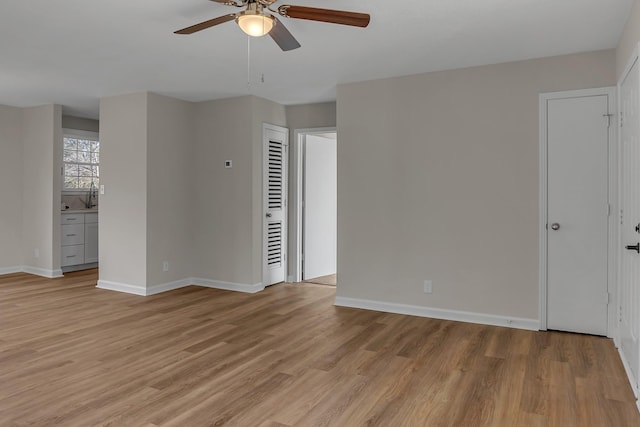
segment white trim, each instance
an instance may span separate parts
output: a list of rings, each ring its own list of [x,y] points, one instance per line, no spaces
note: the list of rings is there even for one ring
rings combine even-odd
[[[63,137],[78,137],[96,141],[99,141],[99,132],[90,131],[82,130],[67,128],[62,128]]]
[[[608,201],[611,207],[608,225],[608,291],[612,299],[608,305],[607,328],[607,336],[611,338],[615,336],[617,328],[616,320],[617,294],[618,242],[619,224],[616,220],[618,209],[618,171],[617,114],[618,110],[617,91],[616,87],[604,87],[600,88],[543,93],[539,95],[539,308],[540,330],[547,330],[547,243],[547,234],[546,225],[548,221],[547,214],[548,171],[547,166],[547,106],[549,100],[558,99],[608,95],[608,102],[609,114],[613,114],[614,119],[609,127],[609,152],[608,167],[609,171],[608,184]]]
[[[36,267],[24,266],[23,267],[22,271],[26,273],[40,276],[48,278],[56,278],[63,277],[62,270],[60,269],[45,269]]]
[[[102,280],[98,280],[97,288],[127,293],[142,296],[148,296],[170,291],[193,285],[197,286],[248,293],[256,293],[262,291],[265,287],[260,283],[251,285],[213,280],[201,278],[187,278],[180,280],[162,284],[152,285],[148,287]]]
[[[638,399],[640,396],[640,386],[636,383],[625,356],[620,347],[618,345],[617,350],[620,358],[623,364],[626,374],[635,397],[637,399],[637,404],[640,411],[640,402]]]
[[[146,296],[158,294],[160,293],[174,290],[189,286],[192,284],[193,279],[189,278],[188,279],[184,279],[172,282],[162,284],[152,285],[146,288]]]
[[[537,331],[539,330],[539,321],[534,319],[461,311],[402,304],[371,300],[342,297],[335,297],[335,305],[338,306],[356,308],[393,313],[446,320],[459,321],[487,325],[498,326]]]
[[[6,267],[0,268],[0,275],[4,275],[8,274],[19,273],[24,272],[24,267],[22,266],[17,266],[13,267]]]
[[[310,128],[294,129],[293,160],[293,169],[292,192],[290,199],[294,209],[294,214],[292,223],[290,228],[293,232],[289,234],[294,242],[294,251],[290,255],[293,268],[289,281],[292,282],[302,282],[302,258],[301,256],[303,251],[302,240],[303,211],[302,207],[303,189],[303,173],[304,151],[303,146],[304,140],[304,136],[308,134],[317,134],[333,132],[337,134],[337,127],[320,127],[318,128]]]
[[[96,287],[100,289],[109,290],[127,293],[142,296],[146,296],[147,292],[146,287],[137,285],[133,285],[103,280],[98,280]]]
[[[217,289],[234,291],[248,293],[256,293],[261,291],[265,289],[265,286],[261,283],[257,283],[252,285],[214,280],[209,279],[197,278],[191,278],[191,284],[199,286],[213,288]]]

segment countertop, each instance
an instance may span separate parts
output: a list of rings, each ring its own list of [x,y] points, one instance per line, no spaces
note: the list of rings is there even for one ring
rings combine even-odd
[[[65,210],[61,210],[61,214],[78,214],[83,213],[81,214],[88,213],[99,213],[99,209],[67,209]]]

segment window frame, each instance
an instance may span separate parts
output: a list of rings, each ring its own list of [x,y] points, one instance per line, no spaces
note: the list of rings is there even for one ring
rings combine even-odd
[[[90,189],[76,188],[69,188],[65,187],[65,164],[70,162],[65,162],[64,157],[64,138],[76,138],[94,141],[100,143],[99,132],[62,128],[62,141],[60,154],[61,162],[61,190],[66,193],[77,192],[84,193]],[[96,188],[98,187],[100,178],[98,175],[98,182],[96,182]],[[77,162],[74,164],[85,164],[87,163]],[[100,160],[96,165],[100,166]]]

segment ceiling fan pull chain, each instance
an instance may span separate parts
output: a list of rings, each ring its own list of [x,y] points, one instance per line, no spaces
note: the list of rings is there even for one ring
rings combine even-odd
[[[247,35],[247,91],[250,92],[250,64],[251,62],[250,51],[251,37]]]

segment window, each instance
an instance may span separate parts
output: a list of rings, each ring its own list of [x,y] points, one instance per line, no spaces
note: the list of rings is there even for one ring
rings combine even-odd
[[[63,141],[63,190],[71,191],[76,190],[90,190],[92,182],[97,188],[99,181],[99,157],[100,145],[97,134],[89,133],[77,134],[65,134]]]

